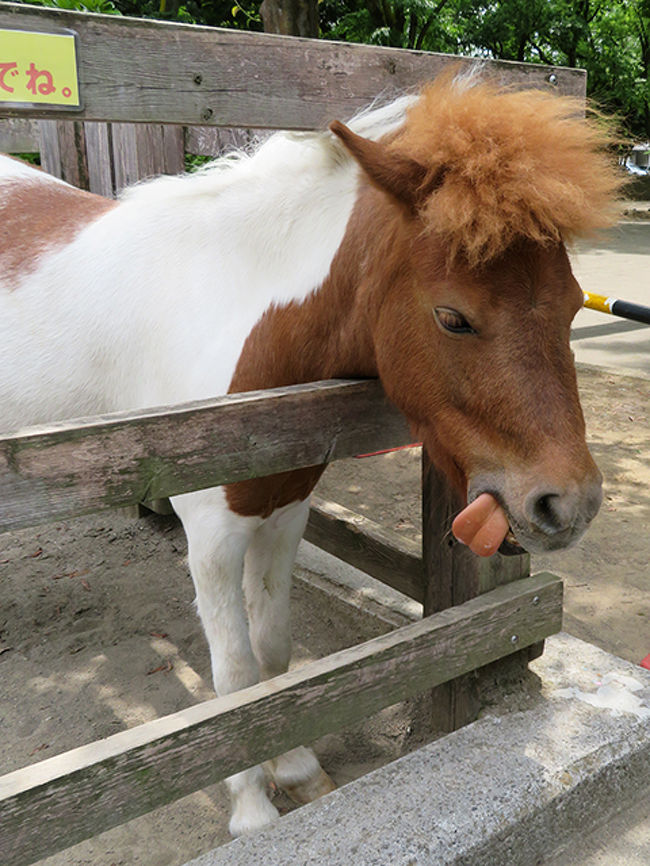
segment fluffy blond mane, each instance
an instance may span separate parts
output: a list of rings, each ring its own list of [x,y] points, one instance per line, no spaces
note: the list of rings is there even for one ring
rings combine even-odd
[[[584,106],[579,100],[540,90],[515,91],[489,82],[447,74],[430,84],[409,110],[407,122],[391,147],[411,156],[427,167],[429,182],[443,171],[443,181],[428,198],[421,213],[427,227],[442,237],[452,257],[461,253],[472,266],[501,254],[518,236],[542,242],[562,240],[568,242],[612,224],[615,219],[615,199],[624,179],[606,149],[611,140],[601,120],[584,117]]]

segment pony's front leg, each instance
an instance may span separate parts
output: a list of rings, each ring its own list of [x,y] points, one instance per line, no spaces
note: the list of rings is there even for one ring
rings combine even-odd
[[[291,650],[290,593],[293,566],[298,545],[304,532],[309,510],[308,500],[290,504],[273,512],[255,532],[245,556],[244,584],[249,616],[250,636],[253,650],[258,662],[262,679],[270,678],[285,672],[289,665]],[[272,760],[267,764],[277,784],[297,803],[307,803],[333,790],[336,785],[322,769],[313,750],[300,746]]]
[[[189,564],[196,591],[197,606],[210,650],[214,687],[217,694],[222,695],[247,687],[259,681],[259,667],[250,643],[242,584],[244,556],[253,535],[262,522],[260,518],[238,516],[228,508],[223,490],[217,488],[173,497],[173,505],[183,523],[188,541]],[[232,803],[232,812],[229,827],[231,833],[236,836],[262,828],[279,815],[267,796],[265,772],[260,765],[236,774],[226,780]]]

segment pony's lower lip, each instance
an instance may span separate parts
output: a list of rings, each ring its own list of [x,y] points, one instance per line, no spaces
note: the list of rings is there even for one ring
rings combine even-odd
[[[505,556],[514,555],[520,555],[526,552],[516,539],[511,528],[509,527],[508,531],[499,548],[498,547],[498,552]]]

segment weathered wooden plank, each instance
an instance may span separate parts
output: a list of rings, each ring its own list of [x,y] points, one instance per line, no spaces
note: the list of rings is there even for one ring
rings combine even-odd
[[[81,189],[89,189],[89,181],[84,124],[78,122],[50,120],[39,121],[41,165],[46,171]]]
[[[329,381],[221,397],[213,400],[133,413],[120,413],[73,422],[64,422],[0,438],[0,531],[32,525],[54,519],[173,495],[188,491],[307,466],[318,465],[357,453],[408,443],[410,434],[402,414],[387,401],[378,381]]]
[[[184,131],[182,127],[178,126],[162,125],[160,127],[162,160],[162,173],[171,175],[183,173],[185,170],[185,154]]]
[[[204,703],[0,777],[0,843],[4,866],[21,866],[187,794],[295,746],[365,718],[387,706],[512,652],[514,636],[519,647],[528,645],[560,629],[563,584],[554,575],[542,574],[497,589],[473,600],[230,696]]]
[[[7,153],[34,153],[39,152],[39,141],[38,121],[25,118],[9,118],[0,120],[0,152]]]
[[[89,190],[94,193],[110,198],[114,197],[115,192],[114,183],[114,174],[112,168],[112,153],[110,129],[109,124],[98,122],[85,122],[84,127],[86,144]]]
[[[312,505],[305,534],[306,539],[379,580],[419,602],[423,602],[423,563],[419,544],[394,532],[359,514],[352,511],[337,503],[324,500],[318,497],[312,497]]]
[[[530,558],[528,554],[517,556],[503,556],[498,553],[489,558],[478,557],[453,537],[451,527],[454,518],[461,510],[464,504],[456,490],[451,487],[445,477],[432,463],[424,448],[422,454],[422,473],[423,555],[425,571],[424,610],[426,615],[460,604],[501,584],[505,584],[530,574]],[[480,709],[477,693],[476,677],[462,677],[456,681],[446,683],[435,690],[432,699],[433,725],[436,730],[452,731],[474,720]]]
[[[62,177],[62,165],[57,124],[56,120],[44,120],[37,121],[39,134],[39,145],[38,149],[41,154],[41,164],[44,170],[56,177]]]
[[[111,127],[112,149],[116,194],[134,182],[164,174],[177,174],[184,171],[184,139],[182,127],[166,126],[158,124],[142,124],[112,123]]]
[[[55,116],[79,119],[298,129],[318,128],[335,118],[345,119],[383,93],[404,89],[431,78],[458,59],[445,55],[361,45],[107,16],[82,14],[15,4],[0,5],[0,26],[55,32],[63,27],[75,30],[79,37],[80,85],[84,108],[79,112],[54,111],[42,105],[29,108],[30,116]],[[547,86],[551,74],[555,75],[559,91],[585,96],[585,71],[506,62],[491,62],[496,73],[509,83],[530,87]],[[7,103],[0,107],[3,114],[20,114],[20,110]]]

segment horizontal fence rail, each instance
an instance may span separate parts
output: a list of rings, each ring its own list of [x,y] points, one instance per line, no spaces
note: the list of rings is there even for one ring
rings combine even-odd
[[[321,128],[333,119],[346,119],[383,93],[403,90],[434,77],[446,66],[460,59],[447,55],[160,22],[132,18],[74,13],[0,2],[0,28],[16,28],[53,33],[65,28],[75,30],[79,39],[79,71],[83,110],[68,111],[36,105],[29,109],[30,117],[89,120],[297,129]],[[528,87],[549,86],[550,79],[560,91],[584,98],[587,77],[583,70],[494,61],[489,64],[506,82]],[[11,116],[21,112],[7,104],[0,106],[0,115]]]
[[[562,584],[559,578],[545,573],[500,587],[472,600],[237,693],[209,701],[0,777],[0,844],[4,866],[22,866],[206,786],[300,744],[363,719],[385,707],[531,645],[557,631],[561,627]]]
[[[421,547],[419,543],[335,502],[329,502],[313,494],[308,522],[304,536],[306,540],[419,602],[424,603],[424,585],[425,577]]]
[[[213,400],[58,423],[0,438],[0,531],[35,525],[54,519],[74,516],[294,469],[323,464],[361,452],[408,443],[411,437],[403,415],[387,400],[379,381],[328,381],[225,396]]]

